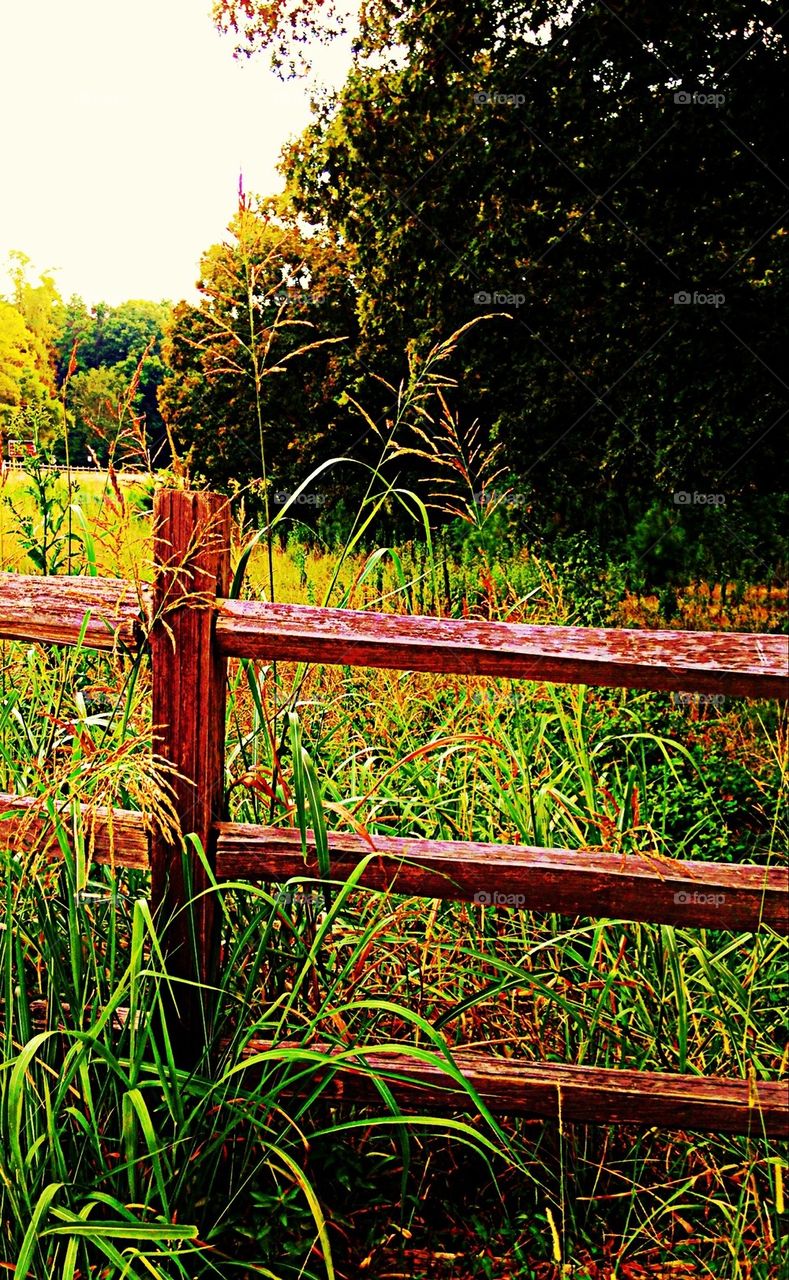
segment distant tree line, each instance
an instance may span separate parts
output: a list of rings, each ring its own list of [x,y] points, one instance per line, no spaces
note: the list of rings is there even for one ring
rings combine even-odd
[[[118,441],[121,457],[132,445],[124,445],[124,436],[131,433],[131,417],[136,417],[152,461],[167,461],[166,435],[158,401],[158,391],[166,371],[163,355],[163,343],[171,310],[170,303],[132,300],[113,307],[101,302],[90,309],[80,297],[73,297],[60,309],[56,348],[56,368],[59,387],[67,386],[66,400],[72,419],[72,437],[78,454],[88,456],[88,449],[103,464]]]
[[[110,458],[122,465],[132,454],[139,465],[144,450],[154,459],[166,453],[166,435],[158,404],[158,390],[165,372],[161,349],[171,309],[169,303],[132,300],[113,307],[103,302],[91,307],[78,295],[64,302],[51,275],[44,273],[35,282],[29,259],[21,252],[13,252],[10,263],[11,293],[0,301],[0,427],[6,452],[9,438],[35,438],[61,461],[69,460],[79,466],[96,462],[104,466]]]

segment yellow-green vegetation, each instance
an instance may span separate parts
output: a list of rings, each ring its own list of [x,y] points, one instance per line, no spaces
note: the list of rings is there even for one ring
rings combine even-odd
[[[95,571],[104,576],[150,577],[150,520],[148,514],[153,477],[122,472],[112,478],[108,472],[75,469],[71,474],[73,489],[69,495],[67,472],[62,471],[52,477],[51,496],[64,511],[73,506],[70,527],[73,533],[72,572],[84,570],[86,559],[86,536],[95,550]],[[32,540],[40,542],[43,530],[44,515],[36,496],[34,478],[22,468],[5,470],[0,481],[0,565],[4,571],[37,572],[20,536],[20,524],[29,520]],[[68,515],[61,529],[62,537],[68,537]]]
[[[34,796],[62,839],[63,857],[1,855],[5,926],[0,932],[0,1253],[23,1277],[308,1278],[371,1276],[616,1280],[652,1275],[778,1280],[782,1263],[783,1151],[754,1132],[749,1138],[478,1118],[476,1110],[406,1123],[386,1101],[362,1113],[327,1104],[309,1047],[316,1039],[342,1046],[415,1044],[438,1060],[457,1046],[484,1046],[506,1058],[775,1079],[787,1066],[782,1014],[787,942],[769,930],[736,934],[441,903],[335,885],[327,899],[310,884],[222,887],[222,974],[216,1031],[192,1075],[176,1069],[157,1013],[163,978],[146,875],[91,865],[89,823],[77,819],[77,803],[139,809],[150,820],[168,820],[167,797],[151,756],[148,660],[6,643],[0,670],[0,789]],[[677,704],[666,695],[332,668],[233,662],[229,674],[225,794],[234,819],[441,838],[465,838],[776,863],[786,846],[787,718],[773,704]],[[383,556],[312,549],[291,535],[289,548],[273,550],[275,594],[281,599],[414,609],[434,581],[439,607],[564,621],[575,602],[552,568],[525,556],[507,566],[478,558],[478,592],[461,564],[433,569],[417,542]],[[78,497],[104,573],[148,564],[149,517],[132,506],[139,484],[81,477]],[[251,1037],[289,1043],[279,1054],[244,1068],[242,1051]],[[268,597],[268,555],[257,545],[244,591]],[[236,561],[257,533],[236,530]]]

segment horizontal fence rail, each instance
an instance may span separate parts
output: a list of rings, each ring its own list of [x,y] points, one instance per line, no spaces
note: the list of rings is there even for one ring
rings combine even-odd
[[[575,916],[598,916],[732,930],[755,929],[762,923],[779,930],[789,927],[789,889],[786,871],[753,866],[670,860],[589,850],[569,850],[500,844],[371,836],[370,841],[358,835],[330,832],[331,879],[344,881],[362,860],[375,854],[358,881],[363,886],[412,895]],[[216,874],[220,878],[281,882],[300,876],[319,876],[312,832],[308,833],[308,858],[303,857],[300,831],[222,822],[216,826]]]
[[[697,692],[777,699],[789,695],[787,671],[789,644],[786,637],[751,634],[622,630],[518,624],[382,614],[305,606],[225,600],[218,603],[216,638],[220,651],[229,657],[282,659],[441,673],[452,673],[669,691],[690,688]]]
[[[789,699],[789,637],[751,633],[629,630],[498,623],[232,600],[216,600],[215,640],[221,656],[306,662],[632,688],[657,691],[685,691],[757,698]],[[151,624],[152,590],[148,584],[90,577],[46,578],[4,573],[0,587],[0,639],[76,645],[87,617],[84,645],[109,651],[118,644],[137,649]]]
[[[569,1121],[650,1126],[784,1138],[789,1137],[786,1084],[678,1074],[567,1065],[550,1062],[527,1063],[498,1058],[476,1051],[452,1048],[452,1060],[462,1076],[491,1111],[503,1114],[556,1118],[557,1114]],[[333,1073],[325,1092],[339,1101],[377,1101],[380,1097],[372,1077],[374,1073],[384,1077],[401,1107],[455,1110],[470,1106],[467,1092],[440,1065],[409,1053],[406,1044],[401,1052],[390,1048],[343,1049],[317,1043],[308,1047],[314,1055],[311,1071],[305,1071],[305,1092],[314,1090],[314,1072]],[[269,1070],[280,1055],[288,1055],[289,1045],[251,1039],[244,1050],[253,1068]]]
[[[316,1094],[316,1077],[321,1077],[321,1097],[339,1104],[377,1103],[381,1098],[373,1078],[383,1078],[401,1109],[410,1115],[428,1107],[431,1113],[469,1109],[471,1089],[491,1112],[535,1119],[561,1119],[569,1122],[611,1124],[748,1135],[752,1138],[789,1139],[789,1113],[784,1082],[741,1080],[688,1074],[500,1059],[476,1050],[452,1048],[445,1064],[435,1046],[418,1055],[407,1046],[338,1046],[322,1042],[270,1041],[252,1037],[246,1042],[236,1076],[246,1083],[287,1063],[293,1095]],[[35,1027],[47,1026],[47,1001],[32,1001],[31,1013]],[[128,1022],[129,1010],[120,1006],[113,1012],[114,1023],[121,1029]]]
[[[175,802],[183,833],[198,833],[219,881],[319,879],[314,839],[295,830],[226,822],[222,810],[225,660],[274,660],[758,698],[789,698],[789,637],[746,634],[576,628],[406,616],[227,599],[230,563],[228,507],[214,495],[165,490],[156,495],[154,511],[156,576],[154,586],[106,578],[0,574],[0,639],[131,652],[150,646],[153,669],[155,744],[180,776]],[[787,874],[781,869],[582,849],[537,848],[516,844],[447,841],[334,832],[329,834],[330,880],[341,884],[365,861],[359,884],[372,889],[507,908],[739,931],[789,927]],[[516,1061],[458,1048],[452,1059],[487,1107],[500,1112],[609,1123],[631,1123],[760,1135],[787,1132],[787,1084]],[[0,842],[17,855],[57,858],[79,832],[93,861],[151,873],[153,906],[183,907],[186,893],[177,846],[138,813],[0,794]],[[370,1072],[379,1072],[403,1105],[469,1109],[469,1095],[438,1064],[390,1046],[377,1050],[312,1046],[304,1077],[306,1091],[317,1072],[328,1072],[328,1087],[339,1100],[378,1100]],[[164,951],[193,992],[211,986],[212,957],[218,954],[215,911],[209,894],[201,896],[198,955],[189,960],[177,929],[164,934]],[[172,1009],[184,1038],[183,1063],[195,1061],[195,1036],[204,1034],[202,1014],[191,997]],[[245,1071],[274,1065],[287,1047],[251,1041]],[[205,882],[203,868],[195,863],[192,877],[198,888]]]
[[[143,639],[145,614],[150,596],[150,588],[129,581],[86,576],[66,576],[48,577],[7,573],[0,575],[0,639],[75,646],[80,640],[86,647],[101,650],[112,650],[119,646],[137,650]]]
[[[141,812],[86,805],[78,805],[79,829],[92,859],[97,863],[145,871],[150,869],[150,840]],[[59,818],[61,835],[74,850],[73,809],[66,801],[55,803],[51,816],[47,805],[30,797],[21,797],[7,793],[0,793],[0,843],[21,857],[32,853],[45,858],[57,857],[62,852],[54,819]]]
[[[370,859],[358,882],[361,887],[410,895],[573,916],[591,916],[732,930],[750,930],[765,925],[779,931],[789,930],[789,878],[785,869],[616,854],[593,850],[572,850],[488,843],[358,835],[330,832],[331,880],[342,884],[363,860]],[[213,825],[216,878],[281,883],[301,877],[320,879],[312,831],[307,833],[307,855],[302,854],[301,833],[297,830],[224,822]],[[149,839],[139,812],[82,807],[81,827],[95,862],[144,871],[150,866]],[[0,793],[0,835],[7,847],[18,852],[58,853],[59,845],[50,821],[30,799]],[[61,815],[68,823],[70,811],[61,805]]]

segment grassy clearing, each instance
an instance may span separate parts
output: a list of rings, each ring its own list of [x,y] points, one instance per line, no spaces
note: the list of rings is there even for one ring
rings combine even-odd
[[[766,929],[755,935],[545,916],[334,887],[328,902],[308,885],[222,887],[223,975],[216,1035],[192,1075],[177,1070],[157,1016],[164,975],[144,876],[91,866],[89,826],[53,815],[52,798],[140,809],[152,821],[168,813],[151,758],[148,661],[5,644],[0,687],[0,788],[38,796],[62,838],[63,859],[2,857],[5,927],[0,930],[0,1259],[20,1277],[378,1276],[627,1280],[654,1275],[776,1280],[782,1275],[783,1151],[775,1143],[674,1132],[494,1120],[476,1113],[404,1122],[381,1085],[381,1104],[360,1114],[326,1102],[310,1044],[414,1046],[442,1060],[458,1045],[487,1045],[501,1057],[761,1077],[785,1071],[786,941]],[[231,815],[238,820],[316,823],[388,834],[488,839],[775,863],[786,845],[787,720],[773,704],[677,704],[665,695],[569,689],[458,678],[234,662],[230,674],[226,781]],[[362,577],[366,560],[352,557],[339,570],[334,601],[420,608],[420,551],[406,549]],[[573,602],[546,568],[525,560],[496,586],[482,580],[473,606],[505,618],[536,581],[541,589],[520,607],[564,621]],[[98,563],[146,563],[146,522],[117,499],[91,493]],[[291,544],[273,557],[278,598],[323,601],[337,569],[336,559]],[[243,1066],[242,1051],[252,1036],[297,1046]],[[470,578],[452,566],[448,603],[469,598]],[[254,557],[249,590],[258,593],[268,565]]]
[[[88,542],[94,550],[94,568],[99,575],[149,579],[151,575],[150,532],[149,510],[152,478],[142,476],[138,479],[131,473],[120,473],[114,486],[107,473],[73,470],[72,475],[73,491],[71,497],[72,510],[70,525],[67,514],[59,534],[65,542],[70,527],[74,534],[72,571],[85,570]],[[20,525],[24,521],[30,522],[30,537],[39,546],[44,538],[44,514],[37,498],[34,478],[22,469],[5,471],[0,483],[0,564],[4,571],[39,572],[26,551]],[[51,476],[51,494],[57,506],[67,511],[70,504],[66,473]]]

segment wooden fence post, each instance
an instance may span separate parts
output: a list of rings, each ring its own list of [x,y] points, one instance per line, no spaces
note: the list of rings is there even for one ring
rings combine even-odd
[[[154,499],[154,553],[156,572],[153,597],[154,621],[151,635],[152,705],[155,751],[173,765],[180,776],[168,777],[183,836],[194,832],[212,863],[211,824],[223,816],[226,660],[219,655],[214,639],[216,598],[228,595],[230,565],[230,515],[227,500],[211,493],[164,489]],[[208,877],[194,850],[189,853],[190,876],[185,877],[180,844],[158,829],[151,842],[152,900],[170,976],[184,980],[174,983],[173,999],[166,998],[167,1023],[179,1063],[191,1066],[200,1055],[212,1019],[207,991],[188,983],[211,983],[215,977],[218,919],[214,894],[205,894],[187,912],[184,905],[208,886]]]

